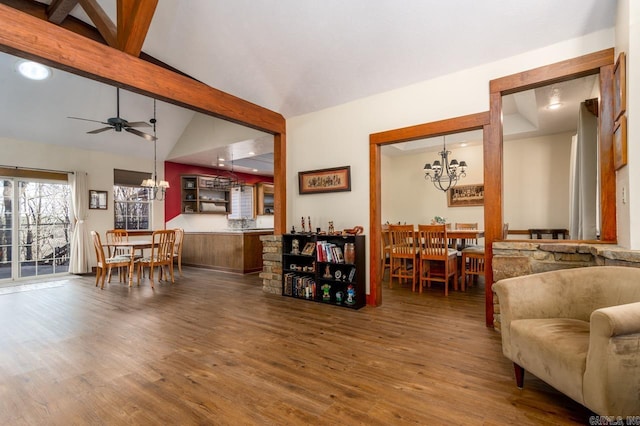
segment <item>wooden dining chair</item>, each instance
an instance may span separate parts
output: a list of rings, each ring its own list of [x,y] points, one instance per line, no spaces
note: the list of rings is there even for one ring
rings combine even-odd
[[[461,290],[465,291],[467,287],[477,282],[479,276],[485,276],[485,247],[481,245],[468,247],[462,250],[461,262],[462,266],[461,281]],[[502,231],[502,239],[507,240],[509,223],[504,223]]]
[[[476,222],[474,223],[456,223],[455,225],[455,229],[458,230],[478,230],[478,223]],[[477,238],[467,238],[469,239],[464,239],[461,242],[462,247],[467,247],[478,244],[478,242]]]
[[[107,230],[105,235],[107,244],[114,242],[128,241],[128,231],[121,229],[114,229],[110,230]],[[108,256],[111,257],[118,255],[129,255],[129,249],[125,248],[116,247],[108,246]]]
[[[104,247],[102,244],[99,234],[95,231],[91,231],[97,262],[96,271],[96,287],[100,282],[100,289],[104,288],[105,277],[110,284],[111,280],[111,272],[113,268],[127,268],[131,267],[131,256],[119,256],[109,257],[105,256]],[[119,274],[120,281],[122,281],[123,275]]]
[[[180,276],[182,276],[182,253],[184,234],[184,230],[181,228],[174,229],[175,234],[175,238],[173,254],[173,261],[177,264]]]
[[[391,260],[391,241],[389,228],[389,224],[383,224],[381,228],[381,267],[380,269],[381,273],[380,277],[380,281],[384,281],[385,272],[388,268],[390,272]]]
[[[412,291],[415,291],[415,286],[417,281],[418,257],[414,227],[414,225],[389,225],[390,240],[391,244],[390,253],[390,275],[389,288],[392,288],[393,279],[397,278],[400,285],[406,280],[411,279],[412,287]]]
[[[485,275],[485,246],[471,246],[463,249],[461,257],[461,290],[464,291],[473,283],[477,282],[478,277]]]
[[[159,267],[159,280],[163,280],[163,272],[166,276],[165,268],[168,267],[171,280],[174,283],[173,257],[176,234],[174,230],[159,230],[152,233],[152,244],[150,256],[141,258],[138,262],[138,285],[140,282],[140,277],[145,267],[149,267],[149,278],[151,287],[154,288],[154,273],[155,267]]]
[[[445,295],[448,296],[448,288],[450,279],[453,278],[454,282],[454,289],[458,289],[458,274],[457,261],[458,255],[457,250],[450,248],[448,239],[446,225],[418,225],[420,276],[419,290],[421,294],[425,282],[429,288],[433,281],[444,283],[445,291]]]

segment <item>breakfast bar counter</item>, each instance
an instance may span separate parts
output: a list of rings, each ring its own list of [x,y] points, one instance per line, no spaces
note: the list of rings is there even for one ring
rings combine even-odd
[[[273,229],[231,229],[223,231],[203,232],[185,232],[182,259],[183,265],[187,265],[229,272],[246,274],[262,270],[262,243],[259,236],[273,234]]]

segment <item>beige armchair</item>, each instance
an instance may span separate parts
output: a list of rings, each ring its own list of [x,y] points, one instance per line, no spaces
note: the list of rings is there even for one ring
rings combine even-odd
[[[554,271],[501,280],[492,286],[499,299],[503,354],[514,363],[517,386],[522,389],[525,369],[599,415],[624,416],[640,414],[640,268],[613,266],[596,266]]]

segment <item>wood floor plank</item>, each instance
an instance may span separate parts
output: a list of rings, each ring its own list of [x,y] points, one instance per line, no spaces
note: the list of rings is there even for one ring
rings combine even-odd
[[[366,307],[357,311],[266,294],[257,275],[236,275],[184,267],[183,277],[176,277],[176,284],[156,283],[155,290],[146,282],[131,288],[115,280],[103,290],[96,288],[92,276],[63,278],[61,286],[0,295],[0,424],[53,425],[84,424],[211,424],[232,425],[365,424],[369,425],[410,424],[560,425],[585,424],[592,413],[531,375],[526,375],[524,390],[516,389],[511,363],[502,355],[499,334],[484,326],[484,290],[482,282],[464,292],[452,291],[447,298],[440,287],[426,288],[421,296],[406,287],[384,288],[384,305],[378,308]]]

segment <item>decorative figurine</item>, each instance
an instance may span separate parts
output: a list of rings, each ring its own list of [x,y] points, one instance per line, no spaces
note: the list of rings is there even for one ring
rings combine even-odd
[[[301,232],[304,233],[305,233],[305,223],[304,216],[302,216],[301,219],[301,228],[302,228]]]
[[[340,305],[342,303],[343,297],[343,293],[342,291],[338,291],[337,293],[336,291],[336,304]]]
[[[330,265],[327,264],[325,268],[325,272],[323,277],[326,278],[332,278],[332,276],[330,270]]]
[[[295,232],[295,226],[292,225],[291,231],[290,232],[291,234],[295,234],[296,230]]]
[[[308,227],[309,233],[312,233],[312,228],[310,216],[308,216]]]
[[[334,226],[333,221],[329,221],[329,223],[328,234],[331,235],[333,234],[335,230],[334,231]]]
[[[293,239],[292,242],[292,248],[291,253],[295,255],[296,255],[300,254],[299,245],[299,240],[297,239]]]
[[[323,293],[322,296],[323,301],[329,301],[330,299],[330,293],[331,285],[330,285],[326,283],[320,287]]]
[[[347,287],[347,296],[346,303],[347,305],[351,305],[355,304],[355,290],[353,286],[354,285],[349,284]]]

